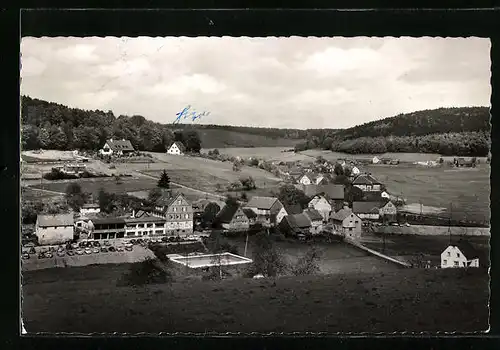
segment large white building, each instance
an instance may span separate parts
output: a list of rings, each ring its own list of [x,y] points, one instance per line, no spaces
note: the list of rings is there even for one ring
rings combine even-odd
[[[441,268],[456,268],[475,267],[479,267],[479,259],[477,251],[476,251],[469,242],[461,241],[456,244],[448,246],[441,254]]]
[[[73,214],[59,214],[55,215],[38,215],[35,227],[35,233],[38,239],[39,244],[41,245],[62,244],[73,240],[74,236],[74,219]]]

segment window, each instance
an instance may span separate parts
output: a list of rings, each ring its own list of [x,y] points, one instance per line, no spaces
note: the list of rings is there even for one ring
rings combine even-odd
[[[458,261],[454,261],[454,266],[459,266],[459,262]]]
[[[189,219],[189,214],[185,214],[185,218],[188,219]]]
[[[443,260],[443,264],[446,265],[447,265],[447,260]]]
[[[447,256],[450,257],[451,255],[451,253],[449,252],[447,252]]]
[[[356,219],[355,224],[358,224],[360,222],[357,220]]]
[[[457,253],[456,256],[458,258],[460,258],[460,253]]]
[[[352,227],[349,227],[349,231],[352,231]]]

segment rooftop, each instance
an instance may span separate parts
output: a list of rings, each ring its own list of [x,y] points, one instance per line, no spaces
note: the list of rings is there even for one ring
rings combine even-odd
[[[265,197],[255,196],[251,198],[251,200],[247,203],[246,207],[253,208],[263,209],[267,210],[271,209],[271,208],[278,199],[274,197]]]
[[[73,214],[57,214],[55,215],[38,215],[37,220],[39,228],[40,227],[46,227],[67,226],[73,226],[74,224],[74,218]]]

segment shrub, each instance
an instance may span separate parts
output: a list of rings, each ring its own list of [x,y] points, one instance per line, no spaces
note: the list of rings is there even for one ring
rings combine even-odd
[[[54,180],[73,179],[77,179],[78,177],[79,176],[68,174],[66,174],[60,171],[59,169],[53,168],[50,173],[45,173],[43,176],[44,179],[49,180]]]
[[[123,277],[119,282],[119,285],[134,286],[141,286],[149,284],[158,284],[169,283],[173,281],[173,277],[171,272],[158,266],[156,259],[147,258],[141,262],[135,263],[132,264],[129,271]]]

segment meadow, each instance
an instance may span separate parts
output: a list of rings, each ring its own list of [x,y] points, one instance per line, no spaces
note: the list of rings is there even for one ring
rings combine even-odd
[[[443,215],[449,215],[451,203],[451,213],[453,218],[484,221],[488,221],[490,217],[490,167],[482,163],[479,168],[471,169],[457,169],[446,167],[439,167],[435,168],[425,167],[383,166],[366,166],[361,169],[370,172],[380,181],[385,184],[390,194],[401,196],[406,199],[407,204],[420,204],[441,209]]]
[[[266,279],[231,279],[219,282],[184,280],[162,285],[152,285],[140,287],[117,287],[117,280],[130,269],[128,264],[49,269],[23,272],[23,320],[27,332],[78,332],[82,333],[127,332],[193,332],[197,333],[226,332],[432,332],[440,331],[455,332],[485,331],[488,327],[488,273],[482,269],[460,269],[438,270],[401,269],[389,272],[374,272],[368,271],[344,274],[279,278],[275,281]]]
[[[314,161],[314,158],[310,156],[304,154],[292,152],[283,152],[294,148],[292,147],[262,147],[244,148],[238,147],[240,148],[227,148],[219,149],[220,153],[226,155],[235,157],[239,156],[243,158],[256,157],[256,158],[271,161],[283,161],[287,162],[302,161]],[[209,149],[203,149],[201,153],[208,153]]]

